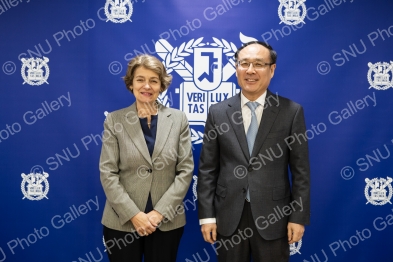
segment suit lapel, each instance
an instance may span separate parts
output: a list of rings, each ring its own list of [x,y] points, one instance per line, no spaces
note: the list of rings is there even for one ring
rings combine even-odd
[[[252,156],[255,156],[262,146],[271,128],[275,121],[279,111],[276,100],[269,98],[273,95],[268,89],[267,92],[265,102],[265,107],[263,111],[262,118],[258,131],[254,145],[253,149]]]
[[[170,119],[171,113],[167,109],[165,106],[159,105],[159,113],[158,117],[157,130],[156,139],[152,156],[153,161],[160,154],[168,138],[173,122],[171,118]]]
[[[151,159],[145,140],[142,129],[140,123],[136,108],[136,103],[133,103],[129,108],[131,109],[125,114],[124,119],[123,125],[126,131],[133,142],[135,146],[140,152],[145,159],[151,164],[152,163]]]
[[[234,96],[233,102],[228,104],[229,108],[227,110],[227,115],[239,143],[243,152],[244,156],[248,159],[250,158],[249,153],[246,136],[245,133],[243,121],[241,107],[241,103],[240,92],[235,98]]]

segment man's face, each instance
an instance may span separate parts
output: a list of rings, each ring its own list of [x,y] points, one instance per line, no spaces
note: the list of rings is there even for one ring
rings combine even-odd
[[[242,88],[242,92],[249,100],[254,101],[266,91],[269,85],[271,79],[274,75],[276,64],[270,65],[266,65],[261,68],[254,68],[254,64],[250,64],[249,68],[244,68],[238,65],[237,64],[236,71],[236,75],[238,79],[238,85]],[[240,51],[238,55],[238,61],[244,61],[256,63],[272,63],[270,56],[269,50],[263,46],[258,44],[251,44]]]

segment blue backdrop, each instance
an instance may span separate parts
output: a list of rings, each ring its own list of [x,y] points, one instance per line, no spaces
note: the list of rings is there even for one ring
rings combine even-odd
[[[98,164],[105,113],[129,106],[135,99],[126,89],[121,78],[125,73],[127,62],[139,53],[152,53],[162,60],[174,78],[170,89],[159,97],[162,103],[186,112],[190,122],[196,167],[198,162],[205,119],[210,105],[239,93],[232,56],[238,46],[252,39],[268,41],[278,52],[277,70],[269,88],[272,92],[291,99],[303,105],[308,129],[305,135],[309,141],[312,184],[311,221],[301,242],[291,247],[291,261],[392,261],[391,240],[393,220],[392,189],[393,128],[392,107],[393,30],[392,1],[337,0],[277,1],[238,0],[98,1],[0,0],[0,64],[2,68],[0,72],[0,157],[2,173],[0,187],[1,204],[0,243],[0,261],[107,261],[100,222],[105,198],[99,179]],[[194,179],[185,200],[187,223],[180,247],[178,261],[216,261],[214,248],[202,240],[195,207],[197,202]],[[216,66],[209,68],[209,63],[201,54],[202,49],[218,58]]]

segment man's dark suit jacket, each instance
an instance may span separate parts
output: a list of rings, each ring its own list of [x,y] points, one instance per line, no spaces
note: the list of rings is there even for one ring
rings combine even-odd
[[[217,228],[218,233],[224,236],[231,236],[235,232],[240,220],[245,200],[247,186],[249,185],[252,214],[260,235],[267,240],[271,240],[281,238],[287,235],[287,222],[292,222],[304,225],[309,224],[310,208],[310,172],[308,154],[308,147],[305,134],[306,129],[303,108],[298,104],[286,98],[273,94],[267,89],[264,110],[251,157],[250,157],[242,118],[240,94],[229,99],[211,106],[206,123],[203,144],[200,158],[198,184],[199,219],[210,218],[216,218]],[[292,175],[290,180],[288,167]]]

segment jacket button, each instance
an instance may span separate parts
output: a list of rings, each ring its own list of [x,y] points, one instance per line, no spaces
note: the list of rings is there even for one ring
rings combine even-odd
[[[251,165],[248,167],[248,171],[251,172],[253,171],[253,167]]]
[[[245,193],[246,191],[245,187],[244,189],[243,187],[242,192]]]
[[[152,173],[152,169],[148,169],[148,172],[151,173]]]

